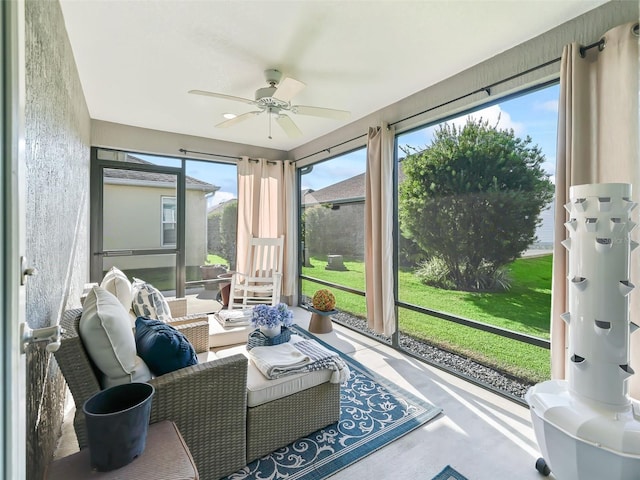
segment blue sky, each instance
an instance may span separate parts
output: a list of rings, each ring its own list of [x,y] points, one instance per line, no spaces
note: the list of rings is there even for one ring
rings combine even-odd
[[[462,116],[449,121],[462,126],[469,115],[489,120],[493,125],[499,119],[498,126],[502,128],[512,128],[517,136],[524,137],[528,134],[541,149],[546,158],[544,166],[553,181],[555,171],[556,139],[559,86],[554,85]],[[364,148],[315,165],[310,173],[302,177],[302,189],[310,188],[317,190],[364,172],[366,152]],[[237,182],[235,165],[189,160],[187,164],[187,175],[221,187],[212,200],[212,205],[237,197]],[[423,148],[431,143],[433,133],[436,127],[432,126],[399,135],[398,142],[400,146],[409,145],[419,148]],[[136,154],[141,157],[162,165],[179,166],[179,160]]]
[[[517,136],[524,137],[529,135],[534,143],[540,147],[546,159],[544,166],[553,181],[555,170],[557,119],[559,86],[555,85],[550,87],[499,103],[449,121],[463,126],[468,116],[481,117],[493,124],[499,119],[498,128],[512,128]],[[362,149],[315,165],[311,173],[302,177],[302,189],[310,188],[317,190],[364,172],[366,149]],[[398,146],[408,145],[419,148],[423,148],[431,143],[435,126],[433,126],[398,135]]]

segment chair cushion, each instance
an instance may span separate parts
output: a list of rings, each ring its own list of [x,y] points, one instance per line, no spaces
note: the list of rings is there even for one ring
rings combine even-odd
[[[184,335],[171,326],[160,321],[139,316],[136,320],[135,342],[138,355],[144,360],[153,374],[159,376],[188,366],[197,364],[198,360],[194,348]]]
[[[88,293],[83,305],[83,312],[79,324],[79,334],[90,357],[101,372],[106,376],[112,378],[118,378],[131,375],[136,365],[136,349],[134,336],[132,331],[128,313],[117,298],[102,287],[96,286]]]
[[[100,380],[101,387],[104,389],[127,383],[138,382],[147,382],[153,377],[149,368],[146,364],[140,357],[136,355],[135,360],[135,367],[133,371],[130,375],[125,375],[121,377],[111,377],[103,376]]]
[[[132,285],[133,297],[132,307],[135,314],[139,317],[144,317],[159,320],[163,322],[168,322],[172,318],[170,309],[166,300],[160,291],[152,285],[140,279],[134,277],[134,281]]]
[[[325,369],[284,376],[277,379],[269,379],[264,376],[251,360],[248,364],[247,389],[247,407],[255,407],[276,400],[330,381],[332,372],[331,370]],[[246,349],[246,346],[242,345],[215,351],[218,358],[223,358],[240,353],[250,358]],[[296,342],[304,339],[297,335],[292,335],[290,342]]]
[[[131,308],[132,300],[133,299],[132,292],[132,287],[131,283],[125,274],[115,266],[113,266],[108,270],[100,284],[100,286],[117,297],[128,312]]]

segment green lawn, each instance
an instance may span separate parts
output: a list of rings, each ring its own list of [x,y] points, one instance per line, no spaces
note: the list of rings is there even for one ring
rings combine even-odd
[[[404,302],[543,338],[549,338],[551,271],[552,255],[539,257],[518,259],[511,265],[512,287],[508,292],[482,293],[451,291],[423,285],[410,271],[399,271],[399,300]],[[536,382],[550,378],[550,363],[548,350],[498,336],[401,308],[399,312],[399,326],[401,331],[442,347],[462,354],[527,381]],[[344,262],[349,271],[343,272],[325,270],[326,260],[311,258],[312,267],[304,267],[302,274],[364,291],[364,264],[360,262]],[[366,310],[364,297],[340,291],[334,291],[339,309],[364,318]],[[310,295],[320,287],[312,282],[303,281],[303,294]]]

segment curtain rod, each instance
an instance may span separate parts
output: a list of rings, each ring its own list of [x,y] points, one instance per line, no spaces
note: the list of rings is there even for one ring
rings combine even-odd
[[[367,136],[367,134],[362,134],[342,142],[316,152],[312,153],[300,158],[295,160],[295,162],[297,162],[316,155],[323,152],[330,153],[331,149],[334,148],[344,145],[353,141]]]
[[[205,152],[194,151],[183,149],[182,148],[178,151],[184,154],[192,153],[206,155],[214,156],[223,158],[227,158],[232,159],[241,160],[242,157],[225,155],[224,154],[220,154]]]
[[[220,154],[205,152],[194,151],[183,149],[179,149],[180,152],[186,155],[188,153],[192,153],[219,157],[233,159],[241,161],[243,157],[224,155],[225,154]],[[272,160],[266,160],[267,164],[275,165],[279,162]],[[257,159],[247,157],[250,162],[259,162],[259,160]]]
[[[604,38],[601,38],[600,40],[589,45],[580,47],[579,50],[580,57],[584,58],[586,56],[586,52],[591,49],[597,47],[599,52],[603,50],[605,46],[605,42]]]
[[[478,93],[485,92],[489,97],[491,94],[491,89],[497,86],[553,64],[560,61],[562,57],[559,57],[539,65],[513,75],[504,79],[455,98],[447,101],[440,104],[390,123],[388,125],[391,127],[397,124],[424,114],[434,110],[458,101]],[[323,152],[330,153],[330,150],[366,136],[368,134],[363,134],[332,146],[307,155],[296,160],[296,162],[303,160]]]

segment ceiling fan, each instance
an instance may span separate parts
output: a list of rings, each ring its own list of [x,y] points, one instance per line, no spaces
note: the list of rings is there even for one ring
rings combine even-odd
[[[272,117],[290,138],[302,137],[302,132],[289,116],[284,111],[299,115],[304,115],[341,120],[346,120],[350,118],[350,112],[336,109],[291,104],[291,99],[305,88],[305,84],[290,77],[283,78],[283,74],[275,69],[269,69],[264,72],[266,80],[269,86],[258,89],[255,93],[255,100],[218,93],[200,90],[190,90],[188,93],[235,101],[256,106],[259,110],[244,113],[215,125],[218,129],[230,127],[259,114],[266,112]],[[269,138],[271,138],[271,125],[269,121]]]

